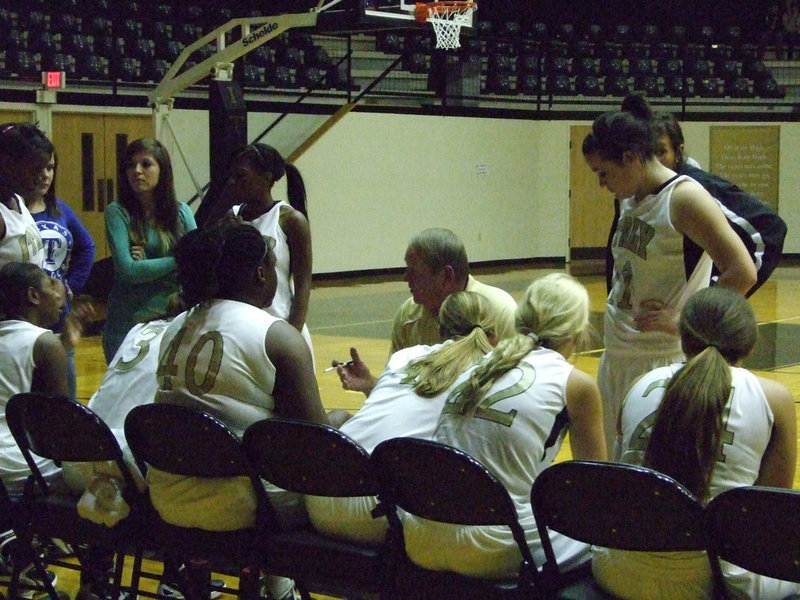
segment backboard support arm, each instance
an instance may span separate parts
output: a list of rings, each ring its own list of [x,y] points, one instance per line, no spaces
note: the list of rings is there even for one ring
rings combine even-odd
[[[316,27],[318,13],[342,0],[334,0],[326,5],[307,13],[287,14],[268,17],[256,17],[236,18],[210,32],[184,48],[155,89],[148,95],[149,105],[154,109],[161,105],[170,105],[173,97],[178,93],[209,75],[222,80],[232,79],[233,61],[245,55],[289,29],[300,27]],[[178,74],[190,56],[199,49],[216,40],[217,44],[217,52],[182,73]],[[242,30],[238,40],[229,46],[225,46],[225,35],[238,28]]]

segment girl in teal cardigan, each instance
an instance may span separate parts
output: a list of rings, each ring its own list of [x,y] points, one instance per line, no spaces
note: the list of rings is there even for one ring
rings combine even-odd
[[[108,301],[106,322],[103,332],[103,348],[107,364],[111,360],[125,336],[133,325],[166,313],[168,297],[178,290],[175,274],[176,266],[173,251],[175,242],[187,232],[197,227],[190,207],[176,199],[172,167],[168,152],[159,141],[151,138],[134,140],[126,149],[119,163],[119,200],[108,205],[105,212],[106,233],[114,266],[114,278]]]

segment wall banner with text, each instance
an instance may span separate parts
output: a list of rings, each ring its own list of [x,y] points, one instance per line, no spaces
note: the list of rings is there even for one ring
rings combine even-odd
[[[779,192],[779,160],[780,126],[710,126],[710,172],[736,184],[744,190],[766,203],[777,212]]]

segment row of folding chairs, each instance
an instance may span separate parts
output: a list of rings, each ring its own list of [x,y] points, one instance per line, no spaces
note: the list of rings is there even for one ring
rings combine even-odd
[[[293,578],[305,599],[312,592],[348,598],[378,594],[385,599],[424,598],[609,598],[593,581],[586,568],[562,574],[548,539],[553,530],[583,542],[618,549],[657,552],[707,550],[720,598],[726,595],[718,560],[723,559],[752,571],[780,579],[800,582],[800,492],[750,487],[723,492],[705,508],[686,489],[671,478],[642,467],[587,461],[557,463],[541,473],[532,486],[531,501],[546,560],[536,565],[517,517],[515,506],[501,482],[475,458],[450,446],[412,438],[387,439],[370,455],[346,435],[328,426],[274,418],[252,424],[241,440],[216,418],[201,411],[175,405],[153,404],[136,407],[126,419],[125,437],[141,469],[152,468],[189,477],[249,477],[259,506],[254,526],[230,532],[215,532],[166,524],[130,480],[125,491],[132,513],[115,527],[98,526],[77,516],[74,499],[59,495],[37,473],[33,454],[63,462],[114,460],[124,475],[128,469],[112,431],[84,405],[65,399],[20,393],[9,401],[6,412],[9,426],[34,473],[14,524],[24,536],[57,537],[71,543],[95,543],[135,557],[129,586],[122,586],[122,560],[116,560],[115,589],[153,596],[141,590],[141,559],[144,550],[207,561],[215,571],[240,575],[238,593],[245,600],[258,596],[258,574],[264,572]],[[521,560],[517,576],[507,580],[488,580],[426,570],[413,564],[405,554],[400,509],[426,519],[454,524],[508,526],[519,548]],[[261,480],[301,494],[336,497],[377,496],[379,505],[374,514],[389,519],[389,532],[383,546],[368,546],[327,537],[309,527],[281,530]],[[208,590],[203,590],[188,600],[205,600]]]

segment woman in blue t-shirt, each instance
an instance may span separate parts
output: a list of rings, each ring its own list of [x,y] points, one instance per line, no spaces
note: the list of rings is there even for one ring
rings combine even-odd
[[[63,320],[70,309],[72,297],[81,293],[93,264],[95,253],[95,244],[90,234],[72,209],[54,194],[57,159],[54,151],[49,160],[40,173],[36,181],[36,187],[24,196],[25,202],[38,228],[44,247],[44,257],[42,268],[51,276],[62,281],[68,291],[67,306],[60,322],[55,328],[58,333],[63,327]],[[76,399],[76,378],[73,347],[69,347],[67,352],[68,364],[68,382],[70,398]]]

